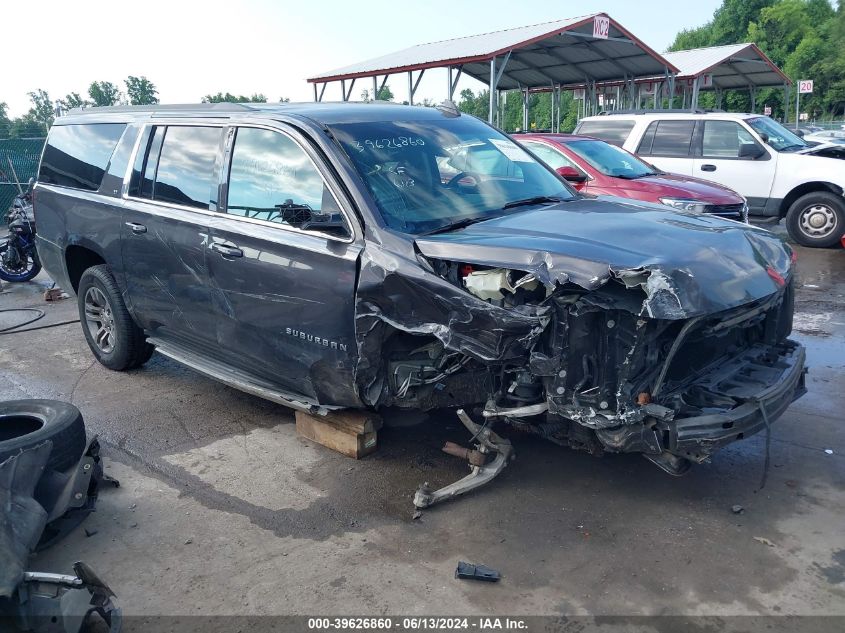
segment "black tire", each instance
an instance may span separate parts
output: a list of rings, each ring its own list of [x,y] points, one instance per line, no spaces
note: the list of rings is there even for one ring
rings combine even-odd
[[[78,307],[84,335],[93,354],[101,364],[110,369],[117,371],[129,370],[140,366],[150,359],[153,349],[146,341],[144,333],[135,323],[126,307],[119,289],[107,265],[98,265],[85,270],[80,280],[78,290]],[[100,312],[96,313],[98,305]]]
[[[0,463],[23,450],[41,444],[47,440],[52,440],[53,446],[47,464],[48,469],[63,471],[76,465],[82,456],[86,446],[86,436],[84,422],[81,412],[72,404],[55,400],[31,399],[0,402]]]
[[[793,203],[786,215],[786,228],[791,238],[803,246],[825,248],[838,245],[845,231],[845,199],[833,193],[824,191],[807,193]]]
[[[33,262],[31,268],[27,269],[25,273],[21,274],[15,274],[9,273],[0,268],[0,279],[11,283],[22,282],[26,282],[31,280],[38,275],[42,268],[41,263],[36,251],[31,251]]]

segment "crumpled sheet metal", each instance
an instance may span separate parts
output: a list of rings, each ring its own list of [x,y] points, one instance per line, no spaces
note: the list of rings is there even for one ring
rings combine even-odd
[[[52,441],[45,441],[44,443],[22,451],[0,464],[0,597],[11,597],[23,577],[26,565],[31,552],[38,542],[47,522],[48,513],[34,498],[35,489],[43,473],[52,448]]]
[[[516,309],[505,309],[482,301],[421,267],[419,260],[406,261],[377,248],[369,248],[361,253],[361,266],[356,304],[356,333],[358,353],[356,381],[362,400],[371,405],[377,405],[386,387],[381,362],[384,342],[393,329],[415,334],[435,336],[448,350],[457,351],[482,362],[493,362],[525,358],[550,319],[550,308],[525,305]]]
[[[789,252],[780,238],[764,230],[700,214],[671,211],[662,206],[605,197],[568,202],[535,211],[493,219],[456,232],[419,237],[415,243],[425,257],[520,270],[531,273],[549,288],[570,284],[593,292],[615,279],[629,288],[639,287],[643,293],[637,314],[657,319],[684,319],[734,308],[771,294],[780,289],[768,269],[785,276],[790,267]]]

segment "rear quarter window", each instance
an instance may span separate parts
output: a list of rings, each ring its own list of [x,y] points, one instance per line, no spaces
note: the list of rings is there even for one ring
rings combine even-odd
[[[618,146],[622,146],[628,137],[635,124],[635,120],[604,119],[600,120],[592,120],[582,121],[578,126],[574,132],[575,134],[595,137]]]
[[[672,120],[652,121],[644,135],[636,152],[637,154],[649,156],[684,157],[690,156],[693,136],[695,129],[695,120]]]
[[[124,123],[108,124],[78,124],[55,126],[50,131],[41,164],[38,179],[41,183],[57,185],[96,192],[99,188],[113,152],[126,127]]]

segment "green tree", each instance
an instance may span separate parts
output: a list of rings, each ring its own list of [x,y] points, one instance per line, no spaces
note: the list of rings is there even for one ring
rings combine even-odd
[[[48,92],[42,89],[37,90],[28,94],[33,105],[28,114],[31,120],[37,121],[43,127],[42,132],[48,130],[54,119],[55,115],[55,110],[54,105],[49,96]]]
[[[95,106],[111,106],[117,104],[120,99],[120,92],[116,85],[107,81],[94,81],[89,85],[88,93]]]
[[[202,103],[220,103],[224,102],[233,103],[246,103],[250,102],[263,103],[267,103],[267,97],[263,94],[259,93],[255,93],[250,96],[240,95],[234,95],[228,92],[226,93],[219,92],[214,95],[209,94],[202,98]]]
[[[8,107],[5,102],[0,102],[0,139],[9,138],[10,134],[11,126],[11,121],[8,117],[8,112],[7,114]]]
[[[13,120],[10,127],[10,138],[37,138],[44,137],[46,131],[44,123],[36,119],[31,109],[27,114]]]
[[[144,76],[139,77],[133,76],[128,76],[124,82],[126,86],[126,91],[131,105],[146,105],[159,103],[158,92],[154,84]]]
[[[71,92],[66,95],[64,99],[58,99],[55,104],[65,111],[75,108],[84,107],[91,105],[91,102],[82,98],[80,94],[76,92]]]

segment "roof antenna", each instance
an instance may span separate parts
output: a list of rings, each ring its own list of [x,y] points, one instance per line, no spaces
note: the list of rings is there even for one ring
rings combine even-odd
[[[444,115],[451,118],[458,117],[462,114],[461,113],[457,106],[452,100],[446,99],[436,106],[436,109]]]

